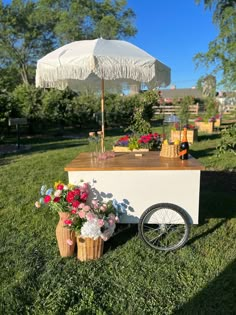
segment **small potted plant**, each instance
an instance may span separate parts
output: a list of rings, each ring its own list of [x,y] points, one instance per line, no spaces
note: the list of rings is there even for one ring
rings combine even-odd
[[[205,100],[205,109],[206,107],[205,113],[203,117],[198,117],[195,121],[195,125],[198,129],[200,131],[211,133],[214,131],[214,126],[216,118],[215,117],[218,111],[218,104],[213,97],[207,97]]]
[[[190,114],[189,107],[193,102],[193,98],[190,96],[186,96],[180,101],[178,101],[179,109],[177,114],[179,121],[179,122],[174,124],[176,125],[171,130],[171,140],[173,141],[177,140],[181,140],[182,135],[183,131],[183,128],[187,128],[187,138],[189,143],[193,143],[193,142],[198,140],[198,132],[197,128],[189,123]]]

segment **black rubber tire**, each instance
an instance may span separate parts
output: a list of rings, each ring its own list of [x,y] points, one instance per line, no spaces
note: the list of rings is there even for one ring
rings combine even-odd
[[[149,246],[157,250],[167,251],[171,251],[176,250],[180,248],[185,245],[188,239],[190,231],[190,225],[188,216],[184,210],[178,206],[174,204],[166,203],[159,203],[152,206],[145,210],[140,218],[138,226],[139,234],[140,238]],[[155,223],[148,223],[151,219]],[[173,222],[171,221],[176,220]]]

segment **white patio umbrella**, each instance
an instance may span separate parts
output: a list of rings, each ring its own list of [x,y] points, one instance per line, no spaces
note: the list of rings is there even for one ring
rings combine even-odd
[[[125,85],[128,88],[130,86],[139,88],[140,83],[144,83],[151,88],[170,85],[170,68],[165,65],[153,57],[143,50],[132,44],[125,41],[117,40],[107,40],[100,38],[100,39],[77,41],[65,45],[46,55],[37,62],[36,77],[36,86],[39,87],[65,89],[67,86],[73,90],[80,91],[86,90],[93,91],[101,91],[101,105],[102,127],[102,151],[104,148],[104,138],[105,134],[104,125],[104,85],[109,89],[117,89],[121,90]]]

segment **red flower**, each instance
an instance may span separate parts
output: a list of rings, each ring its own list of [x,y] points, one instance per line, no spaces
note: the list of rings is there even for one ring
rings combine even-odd
[[[53,200],[53,202],[60,202],[60,197],[55,197]]]
[[[68,219],[64,220],[64,224],[69,225],[73,224],[72,223],[72,221],[73,220]]]
[[[81,201],[85,202],[86,201],[88,197],[88,193],[84,192],[80,195],[80,197]]]
[[[76,212],[76,209],[72,209],[71,212],[71,214],[76,214],[77,210]]]
[[[81,203],[77,200],[76,200],[72,202],[72,206],[75,208],[79,208],[78,207],[80,204]]]
[[[44,198],[44,202],[47,203],[49,203],[51,201],[51,197],[48,195],[47,194]]]
[[[79,188],[77,188],[73,190],[75,196],[79,196],[80,194],[81,193]]]
[[[67,202],[69,202],[69,203],[73,202],[75,195],[73,191],[69,191],[66,197]]]
[[[63,184],[58,184],[56,189],[59,190],[63,190],[64,186]]]

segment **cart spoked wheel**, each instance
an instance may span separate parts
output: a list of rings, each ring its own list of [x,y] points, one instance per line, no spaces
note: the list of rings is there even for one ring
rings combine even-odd
[[[190,226],[188,217],[186,213],[183,209],[176,205],[168,203],[160,203],[152,206],[145,210],[140,218],[138,226],[139,231],[139,235],[144,242],[151,247],[158,250],[166,251],[170,251],[178,249],[182,247],[187,241],[189,236]]]

